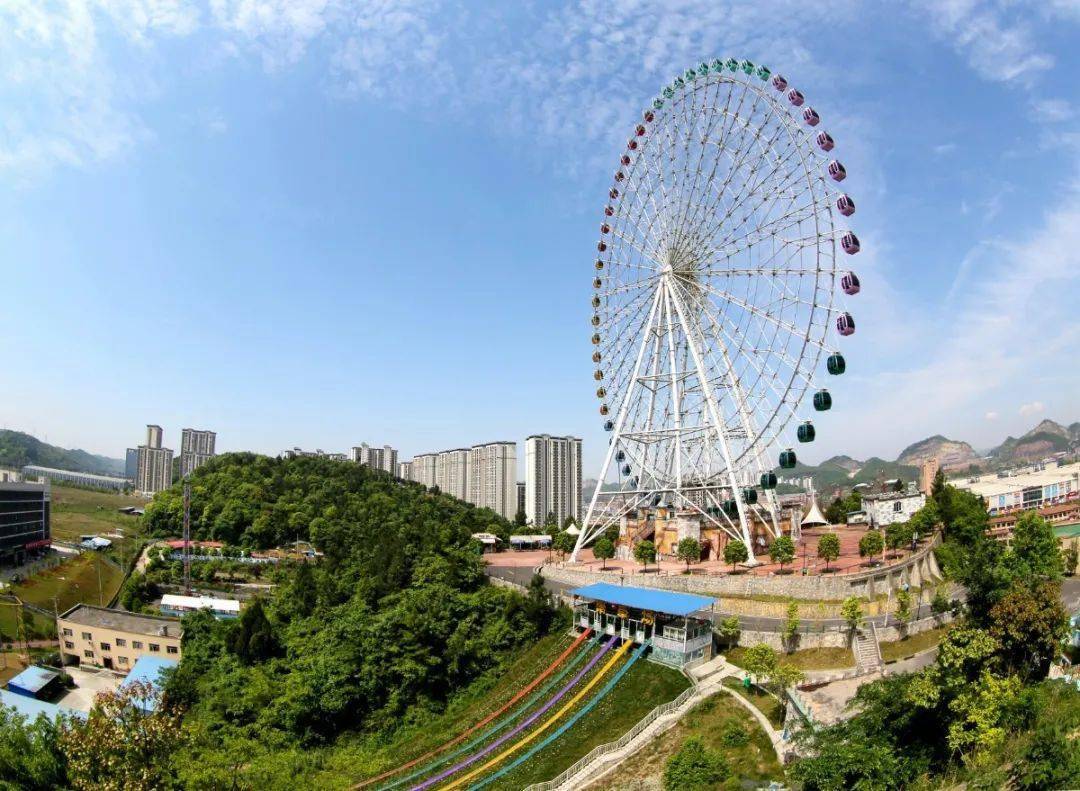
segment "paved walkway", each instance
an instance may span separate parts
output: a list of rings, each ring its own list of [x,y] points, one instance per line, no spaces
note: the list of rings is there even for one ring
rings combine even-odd
[[[599,757],[565,780],[552,791],[573,791],[588,787],[611,774],[628,758],[634,755],[654,739],[673,727],[698,704],[713,695],[727,693],[729,697],[748,710],[769,737],[778,758],[783,763],[784,743],[782,732],[776,730],[761,711],[749,701],[723,686],[723,678],[732,676],[741,678],[745,671],[726,661],[723,656],[719,656],[691,670],[689,674],[695,679],[696,690],[680,707],[657,718],[622,748]]]
[[[866,533],[866,529],[845,527],[825,528],[804,528],[801,539],[796,544],[796,559],[782,567],[770,561],[767,551],[759,546],[754,549],[760,565],[752,567],[737,567],[736,574],[766,576],[781,572],[801,573],[804,568],[809,575],[828,573],[851,573],[868,570],[875,561],[880,568],[882,560],[891,565],[907,559],[911,553],[908,549],[888,553],[873,560],[859,556],[858,541]],[[664,557],[646,567],[634,560],[611,559],[604,561],[595,559],[590,548],[583,548],[574,567],[594,572],[606,570],[614,575],[657,572],[681,573],[687,569],[686,563],[673,557]],[[485,556],[489,565],[534,567],[560,557],[551,550],[527,550],[492,553]],[[820,536],[828,533],[835,533],[840,539],[840,557],[830,563],[817,559],[817,547]],[[710,575],[730,575],[733,568],[717,556],[691,565],[690,569],[695,573]],[[711,555],[722,555],[722,547],[712,548]],[[925,541],[920,544],[920,548],[925,547]]]

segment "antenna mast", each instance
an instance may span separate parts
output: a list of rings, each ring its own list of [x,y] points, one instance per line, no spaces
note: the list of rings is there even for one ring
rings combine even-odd
[[[183,578],[185,595],[191,596],[190,570],[191,565],[190,506],[190,484],[185,480],[183,487]]]

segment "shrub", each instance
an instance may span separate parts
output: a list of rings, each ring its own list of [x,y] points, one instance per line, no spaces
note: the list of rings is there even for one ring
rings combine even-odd
[[[725,746],[734,748],[744,746],[750,742],[750,733],[740,725],[734,722],[729,722],[724,727],[721,733],[721,743]]]
[[[730,776],[731,770],[724,756],[718,751],[707,749],[700,737],[690,737],[683,745],[679,751],[668,760],[663,777],[663,784],[665,791],[703,791],[714,788]]]

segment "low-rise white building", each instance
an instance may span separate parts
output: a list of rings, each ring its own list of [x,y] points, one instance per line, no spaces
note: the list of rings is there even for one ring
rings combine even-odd
[[[875,529],[892,524],[909,520],[914,514],[925,505],[927,497],[923,494],[910,487],[905,491],[863,495],[862,500],[863,509],[871,528]]]

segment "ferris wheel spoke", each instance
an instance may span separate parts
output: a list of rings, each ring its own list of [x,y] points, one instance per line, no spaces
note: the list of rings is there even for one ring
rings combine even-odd
[[[804,338],[809,343],[824,346],[815,339],[807,336],[806,331],[780,319],[768,312],[746,302],[728,292],[716,289],[704,283],[699,283],[701,287],[707,290],[719,299],[723,300],[761,319],[769,322],[786,331],[795,337]]]
[[[694,178],[689,192],[691,196],[696,194],[698,182],[702,169],[702,164],[712,132],[715,127],[715,113],[709,117],[712,122],[701,134],[700,142],[697,147],[698,153],[697,163],[694,169]],[[739,104],[730,119],[729,126],[726,112],[722,118],[720,136],[721,140],[725,139],[730,130],[738,123],[747,92],[747,87],[745,83],[740,97]],[[683,228],[698,227],[700,210],[695,210],[694,214],[689,217],[684,216]],[[721,160],[715,156],[712,160],[712,168],[706,180],[707,185],[713,183]],[[757,107],[758,97],[756,93],[749,114],[751,118]],[[686,205],[691,205],[689,199]]]
[[[719,334],[736,348],[751,353],[744,356],[746,360],[759,374],[759,380],[763,382],[776,397],[778,405],[788,405],[791,418],[797,419],[795,407],[788,399],[786,392],[782,393],[776,387],[775,382],[778,378],[778,372],[770,372],[765,362],[759,359],[756,350],[740,346],[735,338],[731,336],[723,325],[723,322],[706,309],[705,312]],[[792,367],[796,376],[800,377],[808,385],[812,386],[809,380],[801,373],[797,364]]]

